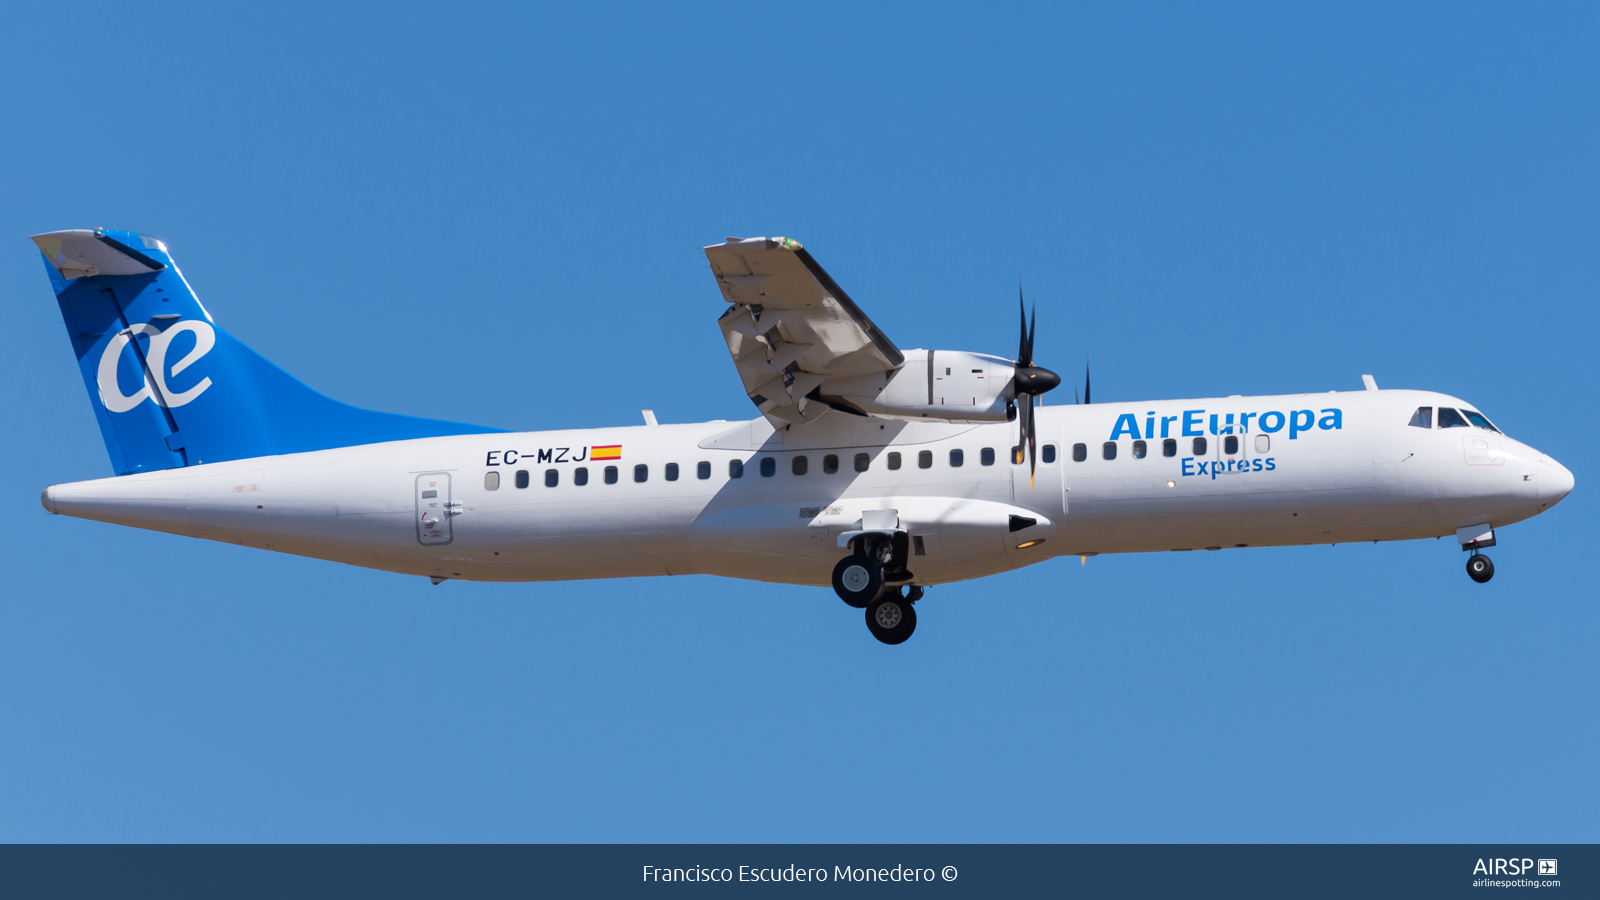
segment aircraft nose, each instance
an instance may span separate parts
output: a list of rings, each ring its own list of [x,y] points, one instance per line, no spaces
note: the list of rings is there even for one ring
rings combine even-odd
[[[1575,485],[1575,478],[1572,472],[1552,458],[1545,457],[1545,462],[1553,471],[1544,479],[1541,488],[1541,499],[1547,507],[1553,506],[1568,495]]]

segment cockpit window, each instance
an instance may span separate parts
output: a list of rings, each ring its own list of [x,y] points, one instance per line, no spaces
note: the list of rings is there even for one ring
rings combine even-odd
[[[1438,423],[1438,427],[1442,429],[1456,427],[1468,427],[1468,423],[1454,408],[1441,407],[1439,410]]]
[[[1476,411],[1468,409],[1461,410],[1471,424],[1477,427],[1499,433],[1499,429],[1494,426],[1480,413]]]
[[[1413,427],[1418,427],[1426,429],[1431,429],[1432,425],[1432,407],[1425,406],[1417,409],[1410,420],[1409,425]]]

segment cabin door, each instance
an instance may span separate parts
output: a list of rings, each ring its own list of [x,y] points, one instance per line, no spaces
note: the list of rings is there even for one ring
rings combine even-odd
[[[460,506],[452,502],[450,473],[424,473],[416,477],[415,488],[416,502],[414,508],[419,543],[426,545],[442,545],[451,543],[453,539],[453,519]]]

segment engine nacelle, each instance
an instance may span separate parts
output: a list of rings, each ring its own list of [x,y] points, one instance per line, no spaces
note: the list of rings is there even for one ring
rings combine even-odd
[[[904,419],[932,418],[959,422],[1001,422],[1014,418],[1013,361],[994,356],[958,351],[904,350],[905,364],[891,373],[826,382],[821,395],[877,417]]]

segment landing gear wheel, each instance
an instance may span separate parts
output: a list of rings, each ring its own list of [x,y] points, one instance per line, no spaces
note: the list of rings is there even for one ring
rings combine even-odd
[[[916,613],[911,603],[896,595],[877,600],[868,606],[866,612],[866,623],[869,630],[876,639],[885,644],[894,645],[902,643],[910,637],[916,628]]]
[[[1466,564],[1468,576],[1478,583],[1488,583],[1494,575],[1494,565],[1488,556],[1474,553],[1468,560]]]
[[[922,599],[924,592],[924,586],[913,584],[907,586],[906,591],[905,598],[909,603],[914,603]]]
[[[884,585],[881,567],[867,556],[853,555],[840,560],[833,569],[832,584],[839,597],[849,606],[860,609],[865,608],[882,593]]]

